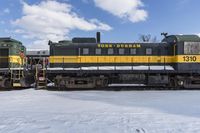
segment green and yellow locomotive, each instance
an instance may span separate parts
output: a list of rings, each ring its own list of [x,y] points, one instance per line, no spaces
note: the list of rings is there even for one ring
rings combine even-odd
[[[42,52],[43,55],[38,55],[38,57],[33,57],[37,55],[26,56],[26,50],[22,43],[16,40],[9,38],[0,38],[0,88],[24,87],[28,87],[35,82],[37,88],[46,87],[50,83],[56,88],[65,88],[70,89],[74,88],[83,89],[90,89],[123,86],[127,87],[135,85],[151,87],[183,88],[200,88],[200,38],[195,35],[173,35],[167,36],[166,33],[163,40],[159,43],[102,43],[100,37],[99,31],[96,38],[74,38],[70,41],[66,40],[57,42],[57,43],[49,41],[49,57]],[[37,59],[36,64],[33,64],[33,59]]]
[[[55,81],[55,86],[67,88],[91,88],[106,87],[110,85],[125,84],[123,85],[142,84],[146,86],[162,86],[176,88],[199,88],[200,86],[200,38],[195,35],[175,35],[167,36],[165,33],[165,38],[159,43],[100,43],[100,33],[97,33],[97,38],[75,38],[70,41],[61,41],[57,43],[49,42],[50,48],[50,56],[49,58],[50,66],[47,70],[47,74],[52,81]]]
[[[14,39],[10,38],[0,38],[0,88],[6,88],[10,89],[14,87],[26,87],[29,85],[25,84],[25,78],[26,74],[27,74],[25,69],[26,61],[26,56],[25,58],[26,53],[26,49],[22,44],[22,43]]]

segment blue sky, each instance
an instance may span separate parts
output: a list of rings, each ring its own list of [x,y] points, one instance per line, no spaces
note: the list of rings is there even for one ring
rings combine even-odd
[[[102,41],[107,42],[126,42],[137,41],[140,34],[151,34],[161,40],[160,32],[167,32],[170,34],[200,34],[200,18],[199,16],[200,10],[199,6],[200,2],[199,0],[53,0],[0,0],[0,37],[10,36],[21,41],[29,48],[38,48],[40,49],[47,48],[46,41],[51,40],[56,41],[64,39],[69,39],[75,36],[95,36],[96,31],[102,31]]]

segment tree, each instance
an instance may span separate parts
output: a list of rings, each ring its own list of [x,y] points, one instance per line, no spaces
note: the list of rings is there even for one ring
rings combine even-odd
[[[142,34],[139,36],[139,40],[142,42],[157,42],[157,39],[155,35],[153,38],[150,34],[144,35],[146,34]]]

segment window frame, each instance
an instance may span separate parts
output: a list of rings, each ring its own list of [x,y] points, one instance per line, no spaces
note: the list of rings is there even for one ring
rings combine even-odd
[[[152,55],[153,53],[153,49],[151,48],[146,48],[145,50],[145,54],[148,55]]]
[[[114,55],[114,49],[112,48],[108,48],[107,50],[107,54],[110,55]],[[111,53],[111,51],[112,51],[112,52]]]
[[[121,55],[125,55],[125,49],[123,48],[119,48],[118,50],[118,54]],[[122,51],[123,51],[123,52],[122,53]]]
[[[131,48],[130,51],[130,55],[136,55],[137,53],[137,49],[135,48]],[[133,51],[134,49],[134,53]]]
[[[96,48],[95,51],[95,55],[102,55],[102,49],[100,48]],[[97,51],[98,50],[100,51]]]
[[[83,55],[89,55],[89,48],[84,48],[82,49],[82,53]],[[85,51],[85,50],[87,50]],[[87,51],[87,52],[86,52]]]

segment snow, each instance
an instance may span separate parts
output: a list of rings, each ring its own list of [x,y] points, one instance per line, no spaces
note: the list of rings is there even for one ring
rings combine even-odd
[[[128,87],[141,86],[147,86],[144,84],[110,84],[107,86],[112,87],[127,87],[130,86]]]
[[[196,133],[200,132],[200,91],[121,91],[117,92],[111,91],[51,91],[28,89],[29,90],[13,91],[0,91],[0,132],[5,133],[57,133],[57,132],[62,133]]]
[[[19,68],[0,68],[0,70],[4,71],[7,70],[21,70],[25,69],[21,67]]]
[[[141,65],[143,66],[95,66],[87,67],[71,68],[59,68],[61,67],[55,68],[47,68],[47,70],[55,70],[53,71],[58,70],[174,70],[174,68],[173,67],[168,65],[164,66],[147,66]]]

